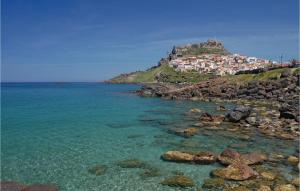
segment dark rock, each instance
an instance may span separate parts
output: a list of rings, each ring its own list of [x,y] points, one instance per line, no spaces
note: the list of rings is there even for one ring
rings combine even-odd
[[[292,71],[290,69],[286,69],[288,70],[285,70],[281,73],[280,78],[286,78],[292,76]]]
[[[236,107],[226,115],[227,119],[232,122],[237,122],[248,117],[250,115],[251,109],[250,107],[242,106],[238,106]]]

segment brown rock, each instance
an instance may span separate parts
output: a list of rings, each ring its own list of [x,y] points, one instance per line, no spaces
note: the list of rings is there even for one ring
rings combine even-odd
[[[225,168],[217,169],[212,172],[213,175],[216,176],[226,179],[231,180],[246,180],[257,175],[257,171],[256,173],[252,168],[247,165],[243,163],[235,162],[237,163],[234,163]]]
[[[284,184],[286,185],[279,185],[275,187],[274,191],[296,191],[296,189],[293,185],[289,184]]]
[[[163,160],[177,162],[192,162],[194,158],[194,155],[193,155],[189,153],[178,151],[169,151],[165,153],[160,157],[163,159]]]
[[[196,108],[193,108],[188,111],[191,113],[201,113],[201,110]]]
[[[218,157],[219,162],[226,165],[234,163],[237,161],[241,161],[246,164],[249,165],[257,164],[261,163],[266,160],[267,160],[267,156],[266,155],[254,152],[248,154],[244,154],[242,155],[235,151],[231,149],[225,149]]]
[[[56,186],[52,185],[36,184],[32,184],[34,185],[31,185],[21,190],[24,191],[58,191],[58,188]]]
[[[230,149],[226,149],[218,156],[218,161],[219,159],[220,163],[227,165],[231,164],[238,160],[242,156],[239,153],[234,150]]]
[[[177,162],[196,163],[199,164],[208,164],[213,163],[216,161],[216,157],[214,153],[210,152],[200,152],[194,153],[190,152],[178,151],[169,151],[165,153],[161,156],[162,160]]]
[[[272,191],[270,187],[265,185],[261,185],[257,191]]]
[[[161,182],[161,184],[166,185],[173,187],[180,187],[184,188],[187,187],[191,187],[195,186],[195,184],[193,180],[188,177],[179,175],[175,176],[174,176],[167,178]]]
[[[261,173],[261,175],[263,179],[272,181],[276,178],[277,174],[269,171],[265,171]]]
[[[287,160],[288,163],[294,165],[295,165],[299,162],[299,158],[295,156],[289,156]]]
[[[244,162],[249,165],[262,163],[263,161],[267,160],[267,156],[266,155],[254,152],[251,153],[243,155],[242,156]]]
[[[178,128],[172,128],[174,129],[169,129],[170,134],[171,133],[185,137],[188,137],[186,138],[196,135],[198,133],[198,129],[196,128],[188,128],[184,129]]]
[[[216,155],[214,153],[210,152],[199,152],[195,154],[194,157],[194,162],[198,164],[207,164],[214,163],[216,160]]]
[[[299,177],[294,179],[293,179],[291,183],[295,186],[298,187],[300,187],[300,178]]]
[[[0,190],[3,191],[20,191],[26,187],[26,185],[16,182],[10,181],[4,181],[0,183],[0,188],[1,188]]]

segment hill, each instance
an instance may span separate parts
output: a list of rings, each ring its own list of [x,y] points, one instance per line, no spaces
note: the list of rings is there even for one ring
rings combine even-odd
[[[170,53],[166,58],[162,58],[159,62],[158,65],[151,68],[145,71],[139,71],[126,74],[122,74],[115,77],[105,82],[108,83],[155,83],[159,82],[180,83],[196,83],[202,80],[207,79],[213,76],[212,74],[199,74],[199,72],[193,70],[189,71],[181,72],[183,71],[177,71],[173,68],[168,65],[170,61],[179,57],[196,56],[198,55],[209,54],[226,55],[231,54],[224,47],[223,43],[215,40],[208,40],[207,42],[203,42],[196,44],[190,44],[182,46],[174,46]]]
[[[172,83],[196,83],[202,80],[208,79],[213,76],[212,75],[206,74],[199,74],[198,72],[194,71],[189,71],[185,72],[175,71],[175,69],[165,64],[163,64],[149,69],[145,71],[140,71],[127,74],[122,74],[111,79],[105,82],[110,83],[155,83],[159,82]]]

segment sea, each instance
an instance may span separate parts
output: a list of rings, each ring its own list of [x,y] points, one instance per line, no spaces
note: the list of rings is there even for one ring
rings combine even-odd
[[[182,174],[189,177],[195,181],[196,187],[184,189],[185,190],[197,190],[210,176],[211,171],[221,167],[218,163],[207,165],[201,165],[177,163],[163,161],[160,157],[164,152],[172,150],[207,151],[218,153],[229,147],[233,147],[240,152],[250,152],[257,151],[267,153],[279,153],[287,156],[294,153],[299,143],[294,141],[280,141],[274,138],[268,138],[255,133],[248,139],[215,130],[200,130],[198,135],[188,138],[183,137],[170,133],[169,129],[191,127],[200,120],[188,112],[194,107],[213,114],[223,114],[215,109],[220,103],[193,101],[168,100],[159,98],[141,97],[132,92],[140,88],[140,85],[134,85],[95,83],[1,83],[1,181],[14,181],[29,184],[39,183],[44,184],[53,184],[63,191],[161,191],[182,190],[182,188],[171,187],[161,184],[164,179],[177,174]],[[121,161],[134,159],[141,161],[159,171],[158,176],[143,176],[145,168],[123,168],[117,164]],[[104,165],[107,169],[104,174],[98,176],[89,172],[90,167]],[[287,178],[291,178],[292,169],[282,165],[282,171]],[[235,104],[223,103],[228,109],[233,108]]]

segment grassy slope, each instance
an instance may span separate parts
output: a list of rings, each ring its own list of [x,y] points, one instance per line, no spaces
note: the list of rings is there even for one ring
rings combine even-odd
[[[225,76],[227,79],[235,82],[239,82],[244,83],[242,82],[257,81],[261,81],[271,79],[269,78],[275,79],[279,79],[281,74],[284,70],[290,70],[286,68],[282,68],[284,69],[277,69],[261,73],[257,74],[247,74],[235,75]],[[300,72],[300,68],[294,68],[292,69],[291,69],[293,73],[295,73],[299,74]]]
[[[187,72],[178,72],[174,70],[175,69],[167,65],[161,65],[161,66],[147,70],[147,71],[136,72],[126,76],[122,76],[122,75],[116,77],[110,80],[110,82],[115,83],[156,83],[157,81],[156,77],[160,74],[165,77],[160,79],[161,82],[178,83],[184,82],[191,83],[196,83],[202,80],[204,80],[208,79],[211,75],[207,75],[201,74],[201,75],[197,72],[193,71]]]
[[[150,69],[146,71],[132,73],[126,76],[121,75],[114,78],[109,82],[116,83],[156,83],[157,81],[156,76],[161,75],[160,82],[177,83],[197,83],[201,81],[207,80],[214,76],[207,74],[200,74],[196,71],[184,72],[177,72],[171,67],[167,65],[162,65],[155,68]],[[251,81],[256,80],[266,80],[271,78],[274,79],[278,79],[283,71],[288,69],[277,69],[258,74],[252,74],[230,75],[222,77],[230,81],[235,82],[242,83]],[[300,68],[292,69],[293,73],[297,73],[300,74]]]

